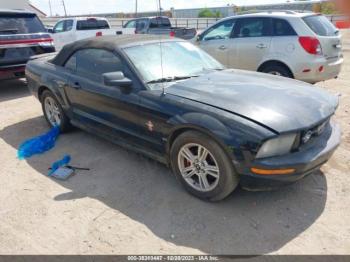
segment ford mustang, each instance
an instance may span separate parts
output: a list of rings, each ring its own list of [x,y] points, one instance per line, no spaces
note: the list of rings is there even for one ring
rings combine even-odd
[[[206,53],[188,42],[175,38],[145,35],[130,36],[107,36],[83,40],[65,46],[58,54],[33,57],[25,68],[29,89],[41,102],[45,118],[51,126],[59,126],[62,132],[74,126],[108,139],[115,143],[138,152],[169,165],[178,179],[189,192],[198,197],[210,201],[217,201],[225,198],[240,184],[243,188],[251,190],[263,190],[272,189],[295,182],[318,169],[331,157],[340,142],[340,129],[332,119],[338,105],[338,98],[317,87],[295,80],[259,73],[227,69]]]

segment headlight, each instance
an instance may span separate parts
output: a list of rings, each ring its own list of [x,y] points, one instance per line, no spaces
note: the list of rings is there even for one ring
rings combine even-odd
[[[256,158],[263,158],[281,155],[289,153],[291,150],[295,141],[297,134],[289,134],[285,135],[282,135],[276,138],[271,139],[265,142],[261,147],[257,154]]]

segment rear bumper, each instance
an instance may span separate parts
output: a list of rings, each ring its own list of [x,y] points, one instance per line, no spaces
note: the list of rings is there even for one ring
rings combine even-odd
[[[331,123],[329,128],[317,140],[318,142],[305,150],[287,155],[263,159],[254,160],[250,166],[262,169],[285,169],[292,168],[296,170],[293,174],[287,175],[258,175],[251,172],[249,167],[241,176],[241,186],[246,189],[251,190],[269,190],[293,183],[316,171],[331,158],[331,157],[340,143],[341,139],[341,130],[337,123]]]
[[[0,80],[16,78],[20,78],[25,76],[25,64],[18,64],[14,65],[0,66]]]
[[[324,81],[331,79],[337,78],[341,71],[341,70],[344,60],[342,56],[340,59],[329,61],[325,58],[321,58],[316,60],[312,60],[309,64],[304,64],[300,66],[295,74],[295,78],[306,82],[313,83]],[[309,70],[311,71],[304,72],[302,71],[310,69]],[[323,70],[319,69],[323,68]]]

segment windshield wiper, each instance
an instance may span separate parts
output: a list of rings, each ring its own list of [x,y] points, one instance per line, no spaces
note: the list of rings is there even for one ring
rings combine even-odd
[[[0,30],[0,33],[13,33],[14,34],[18,32],[18,29],[14,29],[16,28],[12,29],[6,29]]]
[[[177,76],[161,78],[149,81],[149,82],[146,83],[149,84],[153,84],[157,83],[172,82],[174,81],[188,79],[194,77],[199,77],[196,75],[192,76]]]

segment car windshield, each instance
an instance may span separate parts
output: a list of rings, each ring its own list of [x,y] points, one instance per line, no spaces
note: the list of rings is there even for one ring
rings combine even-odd
[[[190,43],[181,41],[178,42],[172,41],[171,42],[153,43],[144,45],[125,48],[124,51],[141,74],[146,83],[167,82],[173,80],[178,80],[196,76],[208,70],[221,70],[225,68],[222,65],[206,53]]]
[[[9,34],[22,34],[35,33],[44,32],[46,31],[43,25],[35,14],[0,14],[0,35]]]

